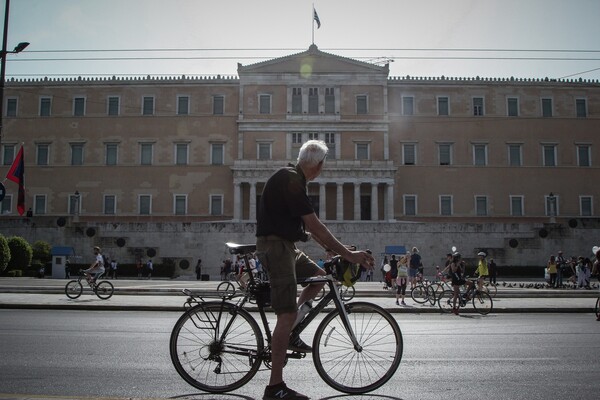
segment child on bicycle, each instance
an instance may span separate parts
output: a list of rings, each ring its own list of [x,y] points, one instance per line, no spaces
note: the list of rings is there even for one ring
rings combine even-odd
[[[91,264],[89,268],[83,271],[85,273],[88,283],[92,283],[96,281],[97,278],[104,274],[105,270],[104,261],[103,257],[101,253],[101,249],[96,245],[93,249],[95,257],[95,261]]]

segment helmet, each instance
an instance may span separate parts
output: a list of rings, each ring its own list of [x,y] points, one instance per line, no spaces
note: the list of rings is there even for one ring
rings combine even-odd
[[[476,255],[486,257],[486,253],[484,252],[480,252]]]

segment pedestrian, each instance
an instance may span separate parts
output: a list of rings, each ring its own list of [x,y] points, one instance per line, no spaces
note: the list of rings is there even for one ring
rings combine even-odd
[[[422,260],[417,247],[413,247],[411,251],[412,254],[410,255],[408,275],[411,283],[411,291],[415,287],[416,283],[417,274],[420,268],[422,268]]]
[[[592,275],[596,276],[600,284],[600,249],[597,249],[595,255],[595,260],[593,264]],[[596,319],[596,321],[600,321],[600,312]]]
[[[556,257],[553,255],[551,255],[549,260],[547,264],[547,269],[549,276],[549,283],[551,287],[557,287],[557,273],[558,269],[557,266]]]
[[[406,305],[404,300],[406,291],[408,275],[408,265],[406,256],[401,256],[398,264],[398,268],[396,280],[396,305]],[[399,298],[401,301],[399,304]]]
[[[117,279],[117,272],[118,264],[116,260],[114,259],[112,259],[110,264],[110,268],[112,273],[112,277],[113,279]]]
[[[384,267],[385,265],[389,265],[389,261],[387,255],[385,255],[381,264],[380,269],[380,270],[382,274],[382,282],[385,282],[386,279],[385,279],[387,271],[385,271]]]
[[[308,240],[312,236],[323,248],[332,250],[350,263],[358,263],[368,268],[373,268],[373,257],[364,251],[351,251],[339,241],[319,219],[307,194],[307,184],[319,176],[323,168],[328,150],[326,143],[316,140],[308,140],[300,148],[296,164],[279,169],[266,181],[259,203],[257,217],[257,254],[270,277],[272,306],[276,315],[276,323],[272,336],[271,344],[270,381],[264,392],[263,400],[279,399],[292,400],[303,400],[309,397],[288,388],[283,379],[283,368],[286,362],[288,348],[295,352],[304,353],[312,352],[312,348],[303,342],[297,334],[292,334],[298,315],[298,304],[303,312],[310,308],[310,302],[322,289],[323,284],[309,284],[302,291],[298,300],[296,298],[298,279],[325,275],[325,271],[321,270],[314,261],[296,247],[295,242]]]
[[[202,264],[202,260],[200,259],[198,259],[195,269],[196,277],[197,280],[201,280]]]
[[[153,270],[153,264],[152,259],[149,259],[147,262],[146,266],[147,272],[147,279],[151,279]]]
[[[563,255],[563,251],[559,251],[557,256],[556,259],[557,269],[557,273],[555,287],[558,288],[563,286],[563,274],[566,273],[567,267],[567,262]]]
[[[138,279],[142,279],[142,277],[143,267],[142,262],[140,258],[138,258],[136,263],[137,275]]]
[[[66,258],[65,263],[65,279],[70,279],[70,262],[68,258]]]
[[[391,256],[391,257],[389,265],[390,265],[389,278],[390,276],[389,282],[391,283],[391,287],[395,287],[395,280],[397,276],[398,260],[395,254]]]
[[[497,266],[493,258],[491,258],[489,263],[488,265],[488,269],[490,280],[490,284],[497,285]]]
[[[577,288],[584,288],[589,289],[589,283],[591,271],[588,267],[589,259],[585,259],[584,257],[580,256],[578,260],[576,268],[577,282]]]

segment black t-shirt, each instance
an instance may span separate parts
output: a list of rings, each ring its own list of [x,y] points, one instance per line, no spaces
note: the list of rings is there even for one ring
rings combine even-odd
[[[265,185],[259,203],[257,218],[257,229],[256,236],[276,235],[288,240],[296,242],[302,239],[304,235],[302,216],[314,213],[314,209],[307,195],[307,184],[306,179],[300,168],[291,165],[281,169],[271,176]]]

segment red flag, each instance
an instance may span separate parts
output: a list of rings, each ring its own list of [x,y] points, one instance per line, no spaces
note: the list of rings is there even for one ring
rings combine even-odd
[[[7,174],[6,178],[18,184],[19,186],[18,193],[18,197],[17,208],[19,215],[23,215],[25,211],[25,200],[24,177],[24,160],[23,147],[22,145]]]

